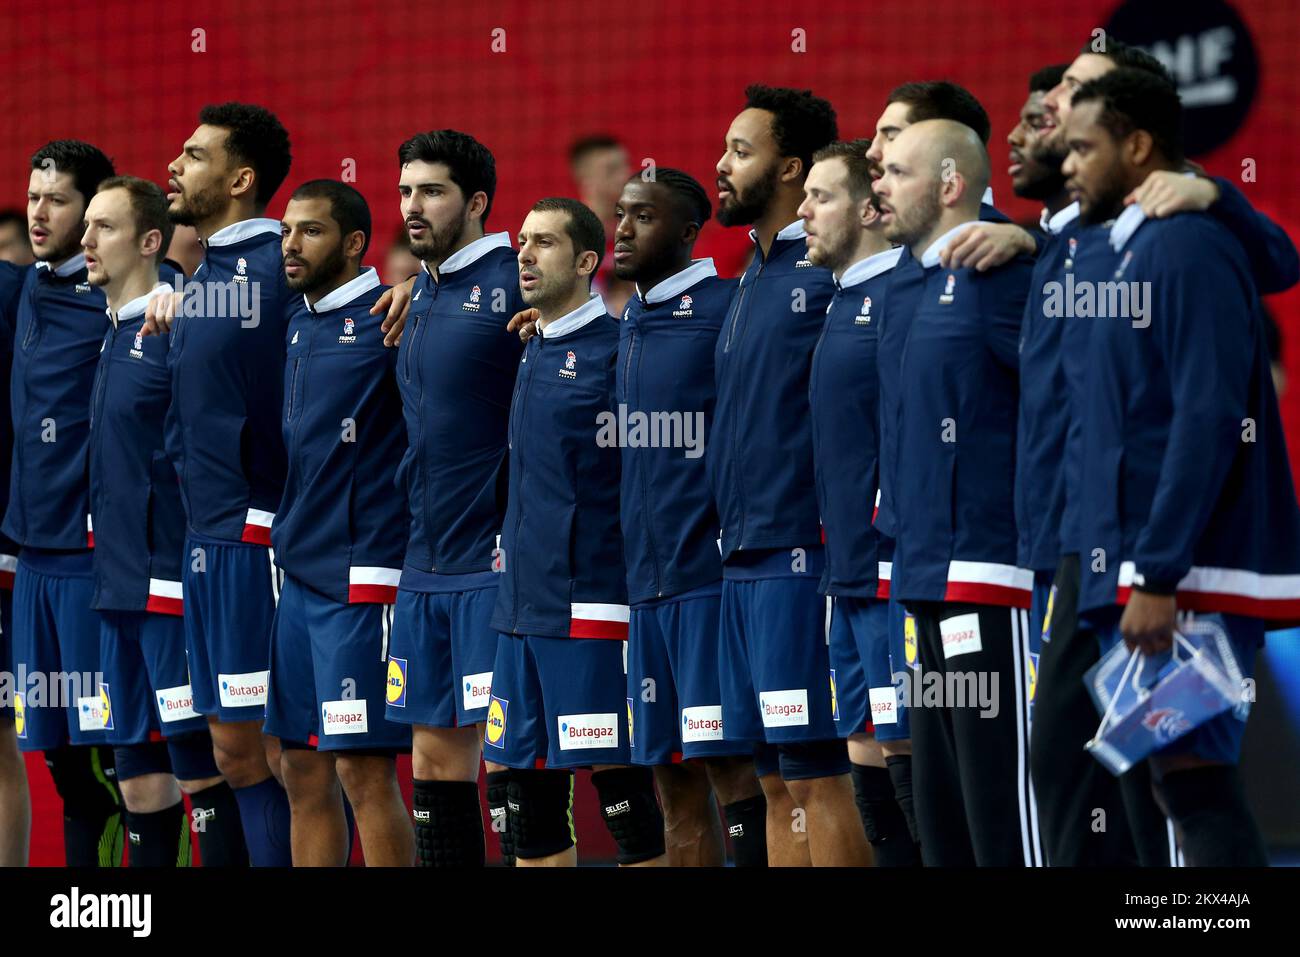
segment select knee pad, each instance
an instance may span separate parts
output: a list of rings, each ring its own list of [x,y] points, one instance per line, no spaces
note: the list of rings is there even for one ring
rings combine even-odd
[[[846,741],[839,739],[834,740],[782,743],[777,745],[782,780],[807,780],[849,774],[850,766]]]
[[[116,782],[116,772],[111,748],[104,746],[65,746],[44,752],[46,762],[58,794],[63,802],[65,816],[74,816],[79,813],[113,812],[121,808],[121,798]]]
[[[533,859],[546,857],[563,852],[576,843],[572,815],[573,775],[570,771],[525,769],[511,771],[507,794],[507,811],[517,859]]]
[[[648,768],[630,767],[603,770],[592,774],[592,783],[596,787],[601,804],[602,816],[608,829],[618,845],[618,863],[622,865],[639,863],[663,855],[665,851],[664,826],[662,814],[655,796],[652,771]]]

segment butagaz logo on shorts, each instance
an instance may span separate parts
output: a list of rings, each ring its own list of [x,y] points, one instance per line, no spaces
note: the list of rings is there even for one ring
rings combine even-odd
[[[999,712],[999,672],[925,671],[919,663],[914,673],[910,670],[893,673],[892,679],[902,706],[908,708],[979,708],[981,718],[996,718]]]
[[[557,719],[560,746],[561,750],[609,748],[618,747],[617,723],[618,715],[613,713],[590,714],[560,715]]]
[[[185,685],[164,689],[160,689],[157,693],[157,699],[159,715],[162,722],[167,723],[198,717],[193,707],[193,697],[191,685]]]
[[[697,706],[682,709],[682,721],[681,740],[685,743],[723,739],[722,707],[718,706]]]
[[[1133,328],[1147,328],[1150,324],[1151,283],[1137,281],[1076,281],[1073,273],[1067,273],[1064,283],[1053,280],[1043,286],[1043,315],[1048,318],[1068,318],[1131,319]],[[1126,259],[1115,272],[1115,279],[1119,280],[1128,264]],[[1131,250],[1125,253],[1131,260]]]
[[[807,689],[789,689],[791,690],[763,691],[759,692],[759,704],[764,727],[775,727],[805,725],[809,725]]]
[[[220,702],[223,707],[262,706],[266,705],[269,671],[262,671],[242,674],[218,674]]]
[[[50,927],[65,929],[92,928],[130,928],[134,937],[141,938],[151,936],[152,895],[146,893],[96,894],[92,893],[82,894],[78,886],[73,886],[68,894],[57,894],[51,897]]]
[[[327,701],[322,703],[321,729],[323,735],[354,734],[363,734],[368,731],[367,712],[367,703],[365,699]]]
[[[466,676],[462,679],[463,707],[466,711],[479,709],[487,706],[490,699],[490,689],[492,678],[492,672],[486,672]]]
[[[597,445],[602,448],[683,448],[685,458],[698,459],[704,452],[705,421],[703,412],[659,411],[646,412],[638,410],[629,412],[625,403],[619,403],[617,412],[606,410],[597,414]]]

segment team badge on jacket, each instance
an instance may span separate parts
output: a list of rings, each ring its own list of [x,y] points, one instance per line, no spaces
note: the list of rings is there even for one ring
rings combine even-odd
[[[349,317],[344,319],[343,326],[343,334],[338,337],[339,343],[350,343],[355,342],[355,323],[353,319]]]
[[[480,303],[482,294],[481,287],[477,284],[472,287],[468,300],[462,303],[462,310],[476,312],[480,310]]]
[[[564,368],[558,371],[560,376],[571,380],[576,378],[576,357],[574,352],[570,350],[566,352]]]
[[[870,313],[872,302],[870,296],[864,298],[860,311],[859,316],[855,317],[855,325],[869,325],[871,321],[871,313]]]
[[[937,301],[941,304],[948,304],[952,303],[954,299],[955,279],[955,274],[948,274],[944,290]]]
[[[693,298],[689,295],[683,295],[680,301],[677,310],[673,312],[674,317],[688,317],[693,315]]]

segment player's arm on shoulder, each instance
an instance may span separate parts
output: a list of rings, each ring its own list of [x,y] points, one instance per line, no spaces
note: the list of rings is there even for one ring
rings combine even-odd
[[[971,224],[969,228],[955,236],[940,253],[940,264],[947,269],[970,268],[982,272],[1001,266],[1019,255],[1035,255],[1039,246],[1030,232],[1012,223],[998,223],[981,221]]]
[[[526,342],[537,333],[537,322],[541,316],[537,308],[526,308],[514,314],[507,324],[507,332],[517,332],[522,342]]]
[[[175,319],[181,313],[182,293],[174,290],[168,291],[157,288],[147,303],[142,335],[149,336],[169,333],[172,329]]]
[[[385,290],[370,310],[371,315],[386,315],[380,327],[384,335],[384,345],[390,347],[397,346],[400,342],[410,305],[412,292],[416,276],[412,277]]]

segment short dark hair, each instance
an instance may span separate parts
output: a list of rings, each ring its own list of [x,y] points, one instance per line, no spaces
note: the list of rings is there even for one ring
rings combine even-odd
[[[909,122],[914,123],[934,119],[944,119],[962,123],[976,132],[982,142],[987,146],[991,133],[991,124],[987,113],[976,97],[963,87],[948,80],[905,83],[895,88],[888,96],[887,103],[904,102],[909,108]]]
[[[1176,85],[1171,73],[1156,57],[1139,48],[1107,35],[1102,38],[1102,50],[1094,49],[1094,41],[1090,40],[1084,43],[1080,50],[1080,54],[1089,53],[1106,57],[1118,68],[1129,68],[1139,70],[1156,76],[1171,85]]]
[[[708,223],[712,216],[712,206],[705,188],[693,177],[681,170],[669,167],[656,167],[653,182],[664,186],[672,193],[680,210],[688,222],[692,222],[701,227]],[[635,174],[628,182],[641,181],[641,174]]]
[[[441,163],[447,166],[451,180],[459,187],[467,203],[476,192],[483,192],[488,199],[479,223],[485,224],[490,213],[497,183],[494,155],[471,135],[452,129],[442,129],[417,134],[400,145],[398,152],[399,166],[404,166],[411,162]]]
[[[1069,64],[1056,64],[1044,67],[1036,71],[1030,76],[1028,89],[1031,94],[1038,92],[1046,93],[1060,84]]]
[[[51,167],[57,172],[70,174],[73,178],[74,186],[83,198],[83,204],[87,205],[103,180],[114,175],[115,171],[112,161],[98,148],[84,141],[68,139],[51,141],[36,151],[31,158],[31,166],[33,170]]]
[[[565,229],[573,245],[576,256],[588,251],[597,253],[597,270],[603,258],[605,247],[605,232],[600,220],[592,210],[577,200],[566,197],[550,197],[539,200],[532,208],[534,212],[563,212],[568,214]]]
[[[856,202],[873,199],[872,180],[871,172],[873,164],[866,158],[866,153],[871,144],[870,139],[858,139],[850,141],[838,141],[820,149],[813,156],[814,164],[830,159],[841,159],[846,167],[848,175],[847,180],[851,197]]]
[[[1139,129],[1147,131],[1166,160],[1179,165],[1183,160],[1182,123],[1182,106],[1176,87],[1150,72],[1132,68],[1118,68],[1082,85],[1073,95],[1072,106],[1089,101],[1098,101],[1101,105],[1099,122],[1113,137],[1122,138]]]
[[[204,105],[199,114],[199,124],[218,127],[227,130],[226,152],[237,162],[252,167],[255,175],[255,204],[260,208],[264,208],[287,177],[292,160],[289,136],[285,128],[273,113],[261,106],[236,102]]]
[[[11,225],[16,225],[26,236],[27,222],[25,214],[20,210],[13,208],[0,209],[0,228]]]
[[[773,114],[772,129],[781,155],[798,157],[802,163],[805,177],[812,164],[813,153],[837,139],[838,131],[836,112],[828,100],[815,96],[812,91],[752,84],[745,89],[746,108],[765,110]]]
[[[619,139],[608,133],[595,133],[578,138],[571,143],[568,152],[568,161],[571,169],[575,167],[591,153],[609,149],[620,149],[625,147]]]
[[[363,195],[353,187],[339,181],[327,179],[314,179],[301,184],[291,195],[291,199],[327,199],[330,204],[330,215],[339,225],[342,235],[346,236],[358,230],[364,233],[364,242],[360,255],[364,256],[370,245],[372,230],[371,212]]]
[[[176,226],[168,214],[168,202],[162,189],[156,183],[134,176],[123,175],[106,178],[100,182],[97,191],[101,193],[113,189],[122,189],[127,193],[138,237],[157,229],[161,235],[161,244],[154,261],[161,262],[166,255]]]

